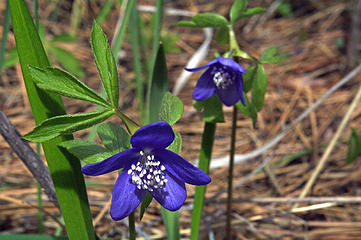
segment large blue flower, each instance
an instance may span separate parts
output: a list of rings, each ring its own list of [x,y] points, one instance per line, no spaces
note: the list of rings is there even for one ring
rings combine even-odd
[[[189,69],[190,68],[184,68],[188,71],[193,72],[201,70],[208,67],[208,69],[201,75],[193,92],[193,98],[198,101],[203,101],[211,97],[216,93],[224,104],[227,106],[232,106],[240,100],[245,106],[245,101],[243,95],[243,79],[241,75],[245,73],[245,69],[240,65],[231,59],[227,58],[219,57],[201,67]]]
[[[210,177],[201,170],[191,164],[180,156],[173,152],[166,149],[174,140],[174,134],[170,125],[164,121],[160,121],[155,123],[144,126],[137,130],[131,138],[132,148],[121,152],[100,162],[87,165],[82,168],[82,172],[87,175],[94,176],[104,174],[119,169],[123,168],[117,180],[113,189],[112,202],[110,211],[111,217],[115,220],[119,220],[127,216],[135,210],[142,200],[147,191],[165,208],[171,211],[179,210],[186,198],[186,194],[185,183],[196,185],[203,185],[207,184],[211,181]]]

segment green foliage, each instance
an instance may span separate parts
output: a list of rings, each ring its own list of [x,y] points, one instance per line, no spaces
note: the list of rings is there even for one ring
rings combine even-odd
[[[227,26],[223,26],[218,28],[215,34],[215,40],[219,43],[225,45],[227,45],[229,42],[229,32],[228,34],[229,28]]]
[[[130,138],[126,131],[118,125],[111,122],[107,123],[105,123],[100,125],[97,129],[98,136],[99,136],[104,146],[110,151],[114,154],[115,154],[130,148]]]
[[[50,45],[48,48],[56,59],[60,64],[62,66],[66,69],[78,76],[82,78],[85,75],[82,69],[80,62],[75,58],[73,54],[66,50],[62,48],[55,46]]]
[[[36,83],[38,87],[44,90],[56,93],[65,96],[72,98],[77,99],[88,101],[105,107],[109,107],[109,103],[95,92],[73,76],[59,69],[55,68],[49,68],[43,69],[29,66],[29,71],[33,79]]]
[[[280,62],[286,59],[287,59],[287,55],[283,53],[281,53],[277,55],[277,48],[275,47],[270,47],[263,51],[260,57],[259,61],[262,63],[275,64]]]
[[[265,70],[261,64],[257,64],[256,68],[253,75],[252,86],[252,94],[251,101],[252,105],[254,105],[258,112],[262,109],[264,100],[265,92],[266,94],[267,79]]]
[[[111,51],[106,37],[98,23],[94,21],[92,29],[91,37],[91,41],[93,52],[94,57],[98,70],[100,76],[109,99],[114,108],[118,108],[119,88],[118,78],[118,74],[116,65],[114,57]]]
[[[216,94],[215,95],[208,99],[204,101],[193,101],[194,106],[198,111],[202,111],[202,120],[205,122],[217,123],[218,122],[224,122],[224,117],[223,113],[222,104],[220,100]]]
[[[146,209],[149,205],[151,202],[153,198],[151,194],[147,191],[143,199],[141,204],[140,215],[140,221],[141,221],[144,215]]]
[[[244,92],[244,96],[246,105],[244,106],[240,101],[236,103],[236,107],[245,115],[251,118],[253,123],[253,127],[255,128],[256,127],[257,117],[257,110],[253,104],[249,101],[248,97]]]
[[[168,75],[165,54],[162,45],[160,45],[157,53],[153,71],[153,74],[150,86],[149,86],[147,106],[148,112],[148,119],[147,123],[151,123],[154,122],[159,121],[161,106],[163,97],[168,90]]]
[[[174,141],[173,141],[171,145],[167,147],[167,149],[174,152],[178,154],[180,154],[182,146],[182,140],[181,136],[179,132],[173,129],[173,131],[175,135]]]
[[[276,10],[277,10],[277,12],[281,14],[284,17],[291,17],[293,15],[292,6],[290,2],[290,1],[287,0],[283,0],[278,6]]]
[[[248,0],[234,0],[234,2],[232,6],[229,14],[230,16],[231,23],[235,23],[237,21],[242,17],[242,13],[246,10],[248,2]]]
[[[65,222],[67,234],[70,239],[86,239],[93,240],[95,237],[85,186],[83,175],[81,174],[79,161],[74,157],[60,150],[57,145],[63,141],[72,139],[72,135],[62,135],[52,140],[42,144],[44,152],[57,195],[62,214]],[[60,96],[46,92],[36,87],[30,74],[28,68],[29,64],[37,67],[44,68],[49,67],[49,62],[43,47],[39,36],[25,2],[20,0],[16,1],[10,0],[10,7],[12,24],[24,80],[31,108],[36,124],[39,124],[50,117],[65,114],[65,110]]]
[[[84,129],[104,121],[114,114],[114,111],[104,110],[98,112],[84,113],[68,115],[58,116],[50,118],[44,121],[36,127],[29,133],[23,136],[24,139],[35,142],[42,142],[50,140],[60,135],[65,134],[70,134],[77,131]]]
[[[27,240],[31,239],[42,240],[68,240],[68,238],[66,237],[59,236],[55,236],[39,234],[3,234],[5,235],[0,235],[0,240]]]
[[[221,15],[214,13],[201,13],[196,15],[192,18],[192,21],[181,21],[175,24],[173,25],[175,26],[188,27],[226,27],[228,24],[228,20]]]
[[[257,14],[264,13],[262,12],[266,11],[266,8],[259,7],[255,7],[253,8],[248,8],[241,14],[241,18],[247,18]]]
[[[349,140],[348,153],[347,151],[346,163],[348,164],[352,162],[356,159],[361,155],[361,138],[359,134],[357,133],[357,129],[352,129],[352,132],[350,137]]]
[[[160,120],[166,121],[168,124],[172,125],[176,123],[181,117],[183,113],[184,109],[184,105],[182,101],[177,97],[173,95],[169,92],[166,92],[164,95],[161,106],[160,113]]]
[[[73,155],[80,159],[87,164],[91,164],[94,163],[99,162],[113,155],[113,153],[107,149],[87,140],[71,140],[60,143],[59,146],[66,149]]]

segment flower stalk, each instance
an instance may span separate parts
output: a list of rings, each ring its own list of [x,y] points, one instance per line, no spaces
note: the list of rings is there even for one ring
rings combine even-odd
[[[227,205],[227,209],[226,230],[226,239],[231,240],[232,238],[232,230],[231,226],[232,212],[232,198],[233,178],[234,158],[235,150],[235,146],[237,118],[237,110],[236,106],[233,106],[232,126],[231,139],[230,146],[231,144],[230,153],[230,158],[228,176],[228,188]]]

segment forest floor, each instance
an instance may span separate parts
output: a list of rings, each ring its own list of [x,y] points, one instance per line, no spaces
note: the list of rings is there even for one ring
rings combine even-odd
[[[258,157],[235,165],[233,219],[233,228],[235,239],[315,239],[340,240],[361,239],[361,157],[346,165],[347,151],[352,128],[361,128],[361,105],[357,107],[346,127],[307,196],[313,198],[296,206],[289,199],[298,198],[334,135],[353,99],[361,80],[360,74],[350,82],[339,89],[292,129],[281,141]],[[271,11],[236,25],[236,34],[242,48],[258,58],[265,48],[274,46],[290,57],[277,65],[265,65],[268,82],[264,107],[258,115],[257,127],[253,128],[251,120],[242,114],[238,115],[237,128],[236,154],[248,153],[268,142],[294,120],[352,70],[356,65],[349,62],[346,52],[351,33],[351,17],[354,1],[349,0],[333,1],[294,1],[290,17]],[[37,233],[37,222],[37,186],[31,174],[5,141],[0,140],[0,233]],[[23,135],[35,127],[21,76],[20,65],[2,70],[0,86],[0,108]],[[90,204],[96,231],[100,236],[118,239],[128,236],[125,223],[112,221],[108,213],[112,188],[117,175],[113,173],[97,177],[86,177]],[[223,239],[226,207],[227,162],[211,169],[210,174],[212,181],[207,188],[206,198],[200,239],[207,239],[213,235],[217,239]],[[171,26],[178,21],[190,18],[165,14],[163,28],[170,34],[179,38],[174,47],[180,49],[179,53],[166,53],[171,90],[187,62],[204,40],[203,30]],[[185,104],[183,117],[175,126],[183,138],[182,156],[190,161],[198,159],[203,125],[200,114],[192,105],[192,91],[200,74],[195,73],[178,95]],[[90,32],[94,14],[99,11],[99,4],[92,0],[85,10],[80,27],[77,32],[80,41],[63,45],[79,59],[86,75],[81,80],[91,87],[99,90],[100,82],[92,56],[90,44]],[[132,118],[139,119],[137,112],[131,57],[131,48],[129,42],[125,41],[118,68],[121,85],[120,93],[122,110]],[[69,31],[71,1],[62,1],[57,21],[48,21],[54,7],[43,0],[38,2],[40,7],[40,22],[44,24],[47,36]],[[165,230],[160,213],[159,205],[153,200],[142,221],[136,225],[152,239],[165,239]],[[196,12],[212,11],[226,16],[232,1],[188,1],[166,1],[165,6]],[[224,106],[225,122],[217,125],[213,154],[215,161],[228,156],[232,109]],[[190,233],[191,212],[194,188],[188,185],[188,196],[185,204],[180,211],[181,234],[186,240]],[[58,211],[43,193],[45,217],[44,224],[45,232],[53,235],[59,225],[49,215],[60,216]],[[92,111],[94,106],[82,102],[63,98],[69,113]],[[119,9],[117,4],[102,26],[111,40],[117,20]],[[224,47],[212,41],[207,57],[208,61],[217,50],[224,51]],[[269,0],[251,1],[252,6],[268,7],[274,2]],[[10,31],[7,48],[15,47],[14,35]],[[268,161],[268,171],[254,171]],[[86,137],[86,130],[74,135],[78,138]],[[5,1],[0,1],[0,13],[5,10]],[[154,1],[140,1],[140,5],[152,5]],[[150,13],[141,14],[147,22],[150,18]],[[360,44],[356,49],[360,52]]]

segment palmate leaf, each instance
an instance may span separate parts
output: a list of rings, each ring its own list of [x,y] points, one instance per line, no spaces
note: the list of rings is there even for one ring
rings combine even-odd
[[[39,88],[65,96],[76,99],[84,100],[90,102],[106,107],[109,107],[110,105],[106,100],[101,97],[94,91],[88,87],[78,79],[62,70],[55,68],[45,68],[45,69],[29,66],[29,71],[33,79],[36,83]]]
[[[110,151],[114,154],[118,153],[127,149],[130,148],[130,138],[126,131],[118,125],[111,122],[107,123],[105,123],[100,125],[97,129],[97,133],[102,142],[103,145]]]
[[[256,127],[257,117],[257,110],[253,104],[249,102],[248,96],[244,93],[244,96],[246,105],[244,106],[240,101],[236,103],[236,107],[245,115],[251,118],[253,123],[253,127],[255,128]]]
[[[101,122],[104,121],[114,114],[114,112],[109,110],[105,110],[103,111],[87,113],[83,113],[70,115],[65,115],[53,117],[46,120],[36,127],[29,133],[23,136],[24,139],[35,142],[42,142],[47,141],[56,137],[62,134],[69,134],[75,132],[79,130],[85,129]]]
[[[197,26],[198,27],[218,27],[227,26],[228,24],[228,22],[226,18],[225,18],[221,15],[214,13],[202,13],[195,15],[192,19],[192,20]]]
[[[114,155],[112,152],[105,148],[92,142],[85,140],[71,140],[60,143],[59,146],[64,148],[68,151],[73,155],[80,159],[87,164],[90,164],[102,161],[103,160]]]
[[[97,68],[105,89],[109,99],[114,108],[118,108],[119,91],[118,74],[116,65],[114,57],[110,49],[107,38],[98,23],[94,21],[92,29],[91,38],[91,42],[93,53]]]
[[[237,21],[242,17],[242,13],[246,10],[248,2],[247,0],[235,0],[231,8],[230,13],[230,17],[231,23],[235,23]]]
[[[204,122],[212,122],[210,123],[224,122],[224,116],[222,107],[222,103],[217,95],[215,93],[215,95],[208,99],[204,101],[194,101],[193,105],[198,111],[202,111],[202,118]]]
[[[166,92],[163,98],[161,107],[160,112],[160,120],[166,121],[168,124],[172,125],[176,123],[181,117],[183,113],[184,109],[184,106],[182,101],[177,97],[173,95],[169,92]]]
[[[265,70],[261,64],[257,64],[254,75],[252,83],[252,92],[251,103],[254,105],[258,112],[262,109],[264,101],[265,93],[266,93],[267,79]]]

